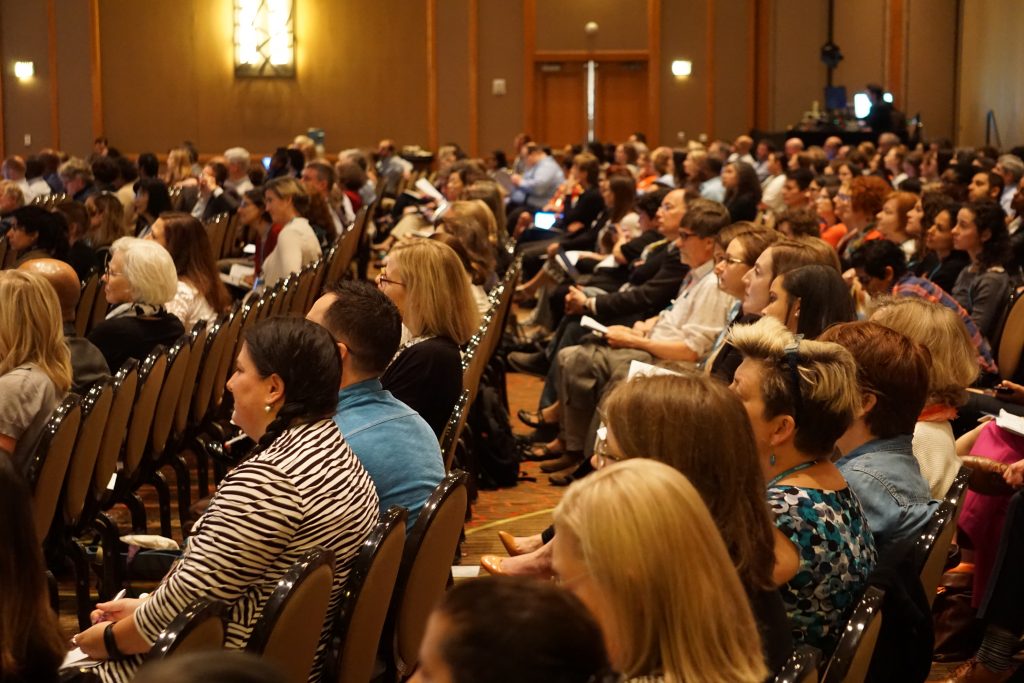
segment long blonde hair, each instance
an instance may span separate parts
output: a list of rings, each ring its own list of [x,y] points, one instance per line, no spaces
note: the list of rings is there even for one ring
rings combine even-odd
[[[406,298],[403,313],[403,322],[414,336],[429,335],[448,338],[460,345],[469,340],[479,324],[480,315],[472,294],[470,278],[456,252],[447,245],[435,240],[418,239],[408,243],[397,244],[389,254],[389,262],[399,273],[405,289]]]
[[[61,308],[55,290],[43,276],[32,272],[7,270],[0,272],[0,377],[13,369],[26,364],[34,364],[48,376],[62,395],[70,389],[72,376],[69,350],[64,338]]]
[[[722,539],[700,495],[684,475],[664,463],[643,459],[630,459],[604,468],[571,487],[553,513],[559,543],[575,544],[592,580],[599,586],[614,621],[614,636],[619,657],[617,668],[628,678],[662,672],[667,682],[700,681],[711,683],[761,682],[767,677],[757,627],[746,595]]]

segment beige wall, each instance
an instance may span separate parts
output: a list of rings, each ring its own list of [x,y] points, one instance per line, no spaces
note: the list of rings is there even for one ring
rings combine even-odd
[[[188,138],[204,151],[215,151],[240,143],[255,151],[271,150],[312,126],[325,129],[328,150],[374,144],[379,137],[392,136],[401,144],[427,144],[425,57],[425,4],[390,0],[366,3],[299,0],[296,11],[297,78],[273,80],[234,79],[231,46],[231,3],[188,0],[104,0],[101,5],[105,130],[125,151],[164,150]],[[388,27],[385,38],[379,27]]]
[[[49,93],[50,88],[46,7],[44,2],[16,2],[5,0],[0,3],[0,65],[3,69],[3,96],[4,148],[6,154],[26,154],[52,144],[50,124]],[[35,78],[21,83],[14,77],[13,66],[14,61],[34,61]],[[24,143],[24,135],[31,135],[31,143],[28,147]]]
[[[524,129],[523,118],[524,85],[523,70],[523,0],[479,0],[479,90],[478,95],[479,117],[479,151],[481,156],[494,149],[504,149],[511,153],[513,137]],[[506,87],[506,95],[492,95],[493,79],[504,79]]]
[[[389,135],[402,144],[428,145],[426,0],[383,0],[371,4],[347,0],[297,0],[298,78],[266,81],[233,78],[230,0],[103,0],[99,3],[102,65],[103,130],[124,152],[164,151],[188,138],[206,153],[239,143],[257,152],[269,151],[311,126],[325,128],[328,150],[372,145]],[[985,110],[995,108],[1005,144],[1021,142],[1024,106],[1019,66],[1024,60],[1016,34],[1024,7],[1018,0],[963,0],[962,53],[957,57],[958,0],[902,0],[904,24],[888,26],[892,0],[836,0],[836,40],[846,57],[834,76],[852,94],[872,80],[888,85],[889,34],[900,42],[906,61],[897,106],[911,114],[921,112],[927,137],[955,137],[967,144],[982,141]],[[661,0],[658,65],[660,127],[646,132],[653,141],[672,145],[703,135],[730,138],[753,126],[750,28],[755,4],[767,11],[767,115],[760,128],[785,129],[822,96],[826,73],[817,56],[826,35],[826,3],[801,0]],[[0,0],[0,55],[4,71],[4,140],[7,151],[33,151],[51,143],[46,3]],[[524,0],[478,0],[477,151],[509,147],[513,136],[524,129]],[[535,0],[537,50],[647,50],[647,0]],[[471,147],[470,0],[436,0],[437,140]],[[72,153],[87,154],[93,134],[89,61],[89,0],[57,0],[59,143]],[[38,76],[29,84],[19,84],[10,72],[14,59],[33,59]],[[695,66],[691,78],[679,82],[669,74],[672,59],[690,59]],[[493,79],[505,79],[506,95],[492,94]],[[601,27],[595,36],[584,35],[583,26],[592,19]],[[713,31],[708,31],[708,11],[714,1]],[[26,132],[33,137],[30,149],[21,142]]]
[[[961,20],[962,36],[959,69],[959,92],[957,142],[962,145],[979,145],[985,143],[985,117],[988,110],[994,111],[1004,147],[1024,144],[1024,46],[1020,38],[1021,28],[1024,24],[1024,4],[1017,0],[963,0]]]
[[[953,138],[956,97],[956,78],[957,0],[910,0],[908,7],[906,78],[906,112],[911,116],[921,113],[926,138]]]

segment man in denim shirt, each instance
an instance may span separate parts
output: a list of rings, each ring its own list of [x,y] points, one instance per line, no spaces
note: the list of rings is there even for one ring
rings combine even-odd
[[[937,505],[912,453],[912,438],[915,424],[927,398],[929,357],[926,349],[893,330],[873,322],[857,322],[832,326],[818,340],[835,342],[847,348],[856,359],[862,404],[854,422],[837,444],[842,456],[837,462],[838,467],[859,499],[873,533],[880,557],[895,544],[916,538],[929,521]]]
[[[375,483],[382,513],[395,504],[409,509],[407,529],[411,529],[426,501],[445,475],[439,444],[430,426],[413,410],[382,388],[379,377],[398,349],[401,335],[401,320],[397,308],[379,289],[366,282],[343,282],[319,299],[307,314],[308,319],[326,328],[337,342],[342,358],[342,380],[335,420],[345,439]]]

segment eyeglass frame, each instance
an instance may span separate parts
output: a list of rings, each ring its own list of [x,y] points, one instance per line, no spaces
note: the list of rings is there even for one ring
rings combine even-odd
[[[378,285],[388,283],[403,287],[407,285],[404,283],[397,281],[391,279],[386,276],[386,269],[381,269],[377,275],[377,279]]]

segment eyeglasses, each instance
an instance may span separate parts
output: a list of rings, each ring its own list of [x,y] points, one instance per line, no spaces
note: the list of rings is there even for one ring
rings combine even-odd
[[[696,233],[683,230],[680,230],[679,234],[679,238],[684,241],[689,239],[693,237],[701,237]]]
[[[103,274],[109,279],[110,277],[120,276],[124,273],[112,270],[108,262]]]
[[[799,346],[804,335],[796,335],[795,341],[785,347],[783,360],[788,366],[793,385],[794,397],[794,417],[799,423],[799,417],[802,407],[802,397],[799,366],[800,356]]]
[[[379,285],[387,284],[391,284],[399,286],[405,286],[405,284],[401,282],[390,279],[386,276],[386,270],[382,269],[379,273],[377,277],[377,281]]]
[[[599,470],[607,465],[623,460],[620,456],[614,454],[610,451],[607,439],[608,433],[608,429],[602,422],[597,430],[596,435],[594,451],[594,455],[596,459],[596,466]]]

